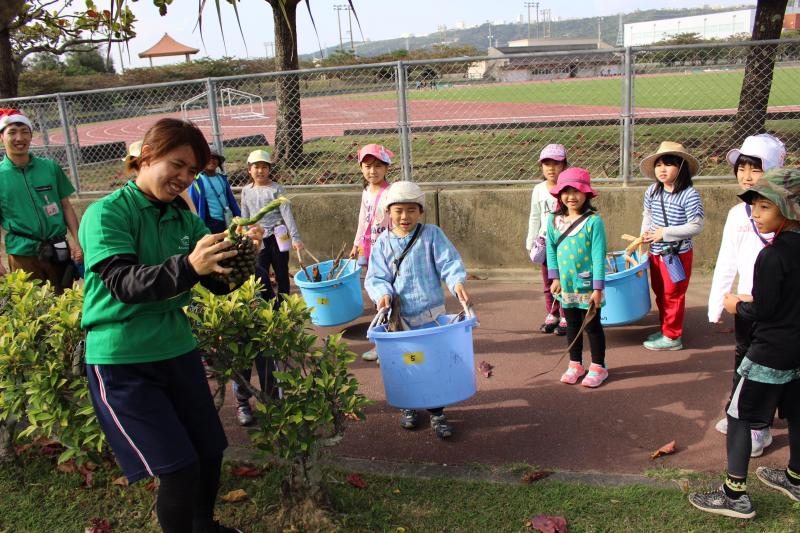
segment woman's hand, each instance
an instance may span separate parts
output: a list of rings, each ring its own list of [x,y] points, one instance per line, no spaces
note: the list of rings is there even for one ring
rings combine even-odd
[[[206,235],[198,241],[193,251],[189,254],[188,258],[192,267],[198,275],[203,276],[213,273],[228,274],[232,269],[223,267],[219,265],[220,261],[233,257],[239,253],[235,250],[227,250],[234,244],[229,240],[225,240],[226,232],[216,234]]]
[[[596,308],[599,310],[602,303],[603,295],[603,291],[601,290],[593,290],[593,291],[590,297],[590,302],[593,302]]]
[[[83,263],[84,259],[84,254],[82,248],[78,244],[74,244],[70,247],[71,259],[76,263]]]
[[[302,242],[300,241],[293,241],[292,244],[293,248],[297,251],[304,249],[304,246]]]
[[[359,247],[358,245],[354,245],[349,255],[350,260],[351,259],[356,259],[359,255]]]
[[[380,311],[384,309],[388,309],[390,307],[391,303],[391,298],[388,294],[383,296],[379,299],[379,300],[377,304],[377,310]]]
[[[645,243],[659,242],[663,240],[663,228],[659,227],[653,230],[648,231],[642,234],[642,238]]]
[[[552,280],[550,288],[551,294],[556,295],[560,293],[561,291],[561,286],[560,281],[559,279],[556,279]]]
[[[468,294],[463,284],[464,283],[459,283],[454,287],[454,291],[460,302],[465,304],[469,304],[470,299]]]
[[[739,301],[741,301],[740,297],[733,294],[729,293],[724,296],[723,306],[726,311],[731,314],[736,315],[736,308]]]

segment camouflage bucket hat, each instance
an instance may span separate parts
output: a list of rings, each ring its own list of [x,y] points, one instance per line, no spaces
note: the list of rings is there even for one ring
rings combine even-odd
[[[800,221],[800,169],[780,168],[775,168],[764,174],[754,186],[738,195],[748,204],[753,202],[756,196],[763,196],[778,206],[782,214],[788,219]]]

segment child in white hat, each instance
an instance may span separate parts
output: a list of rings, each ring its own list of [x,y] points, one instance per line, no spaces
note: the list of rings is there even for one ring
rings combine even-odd
[[[752,295],[753,274],[756,257],[772,238],[772,234],[760,234],[751,217],[751,205],[741,202],[730,209],[725,223],[708,302],[708,318],[710,323],[721,323],[725,295],[731,291],[734,279],[738,275],[737,294]],[[756,184],[766,171],[782,166],[786,153],[784,143],[768,133],[746,137],[740,149],[732,149],[726,156],[731,165],[740,187],[746,191]],[[733,316],[736,342],[734,372],[734,389],[739,377],[736,372],[751,344],[752,324],[738,314]],[[768,428],[754,429],[751,433],[752,441],[751,456],[758,457],[773,440]],[[716,429],[724,435],[727,431],[727,416],[716,424]]]
[[[399,299],[401,321],[411,329],[431,327],[439,315],[445,314],[444,296],[441,286],[443,281],[454,296],[464,303],[470,301],[464,285],[466,273],[459,253],[437,225],[420,223],[425,207],[425,195],[418,185],[407,181],[399,181],[390,186],[382,201],[382,212],[391,218],[392,228],[382,233],[372,248],[365,284],[366,290],[379,309],[389,308],[393,299]],[[438,438],[448,438],[454,433],[441,408],[429,409],[431,426]],[[418,424],[418,412],[412,409],[402,409],[400,424],[404,429],[414,429]],[[396,260],[405,253],[398,268]]]

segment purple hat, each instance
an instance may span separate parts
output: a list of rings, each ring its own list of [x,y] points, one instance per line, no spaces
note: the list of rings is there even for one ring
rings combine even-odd
[[[556,161],[564,161],[567,159],[567,155],[565,147],[561,144],[547,144],[542,150],[539,157],[540,164],[543,160],[548,159]]]
[[[589,172],[583,168],[575,167],[570,167],[559,174],[556,186],[549,191],[551,195],[558,198],[563,189],[567,187],[572,187],[579,191],[596,198],[597,193],[591,186],[590,182],[591,178]]]

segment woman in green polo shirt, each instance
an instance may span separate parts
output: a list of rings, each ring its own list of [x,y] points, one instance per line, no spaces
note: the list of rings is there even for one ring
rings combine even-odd
[[[144,136],[138,175],[118,190],[88,207],[82,221],[79,237],[85,254],[86,277],[82,327],[87,331],[86,358],[91,397],[102,428],[126,476],[132,482],[152,475],[161,478],[155,511],[163,531],[199,533],[237,531],[220,525],[212,519],[224,450],[227,441],[209,391],[192,331],[182,308],[190,302],[190,290],[197,281],[218,295],[231,291],[227,284],[213,281],[208,274],[229,272],[218,263],[236,254],[222,233],[209,236],[207,228],[179,196],[209,159],[209,149],[202,132],[190,123],[174,119],[161,119]],[[261,239],[259,228],[251,230],[253,239]]]

